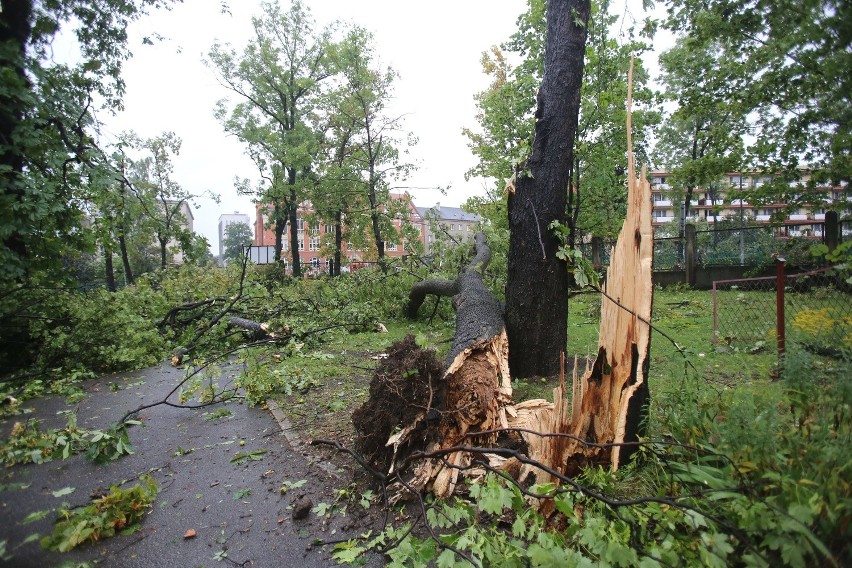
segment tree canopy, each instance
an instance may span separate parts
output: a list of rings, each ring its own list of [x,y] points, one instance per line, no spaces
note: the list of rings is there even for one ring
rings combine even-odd
[[[244,253],[244,248],[252,243],[252,228],[246,223],[240,222],[228,224],[225,229],[224,242],[224,259],[240,259]]]
[[[38,2],[31,0],[3,0],[0,11],[0,67],[4,73],[3,88],[0,92],[0,283],[14,283],[48,274],[61,279],[61,258],[94,247],[83,225],[84,208],[89,190],[106,187],[114,174],[95,142],[96,123],[93,112],[97,107],[120,108],[124,87],[120,72],[122,64],[130,55],[127,43],[127,26],[151,7],[169,6],[170,0],[105,0],[97,5],[81,0]],[[61,29],[71,28],[81,54],[77,64],[59,64],[49,56],[51,42]]]
[[[708,116],[708,128],[723,129],[731,127],[724,122],[747,123],[747,133],[742,149],[736,139],[729,140],[712,153],[718,160],[729,154],[739,157],[738,165],[774,175],[774,181],[764,185],[750,197],[754,201],[785,201],[792,206],[821,203],[822,195],[812,190],[818,185],[848,183],[852,170],[852,137],[849,130],[852,108],[850,101],[850,82],[852,78],[852,5],[843,0],[770,1],[766,0],[672,0],[669,5],[667,27],[683,38],[664,59],[671,70],[682,62],[699,64],[686,76],[704,86],[699,93],[681,89],[677,98],[680,112],[695,113],[713,106],[725,108]],[[791,183],[802,179],[804,170],[810,174],[804,186]]]

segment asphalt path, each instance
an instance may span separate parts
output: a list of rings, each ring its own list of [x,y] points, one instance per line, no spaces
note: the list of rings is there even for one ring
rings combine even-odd
[[[202,409],[172,408],[163,404],[143,411],[138,417],[144,425],[131,428],[130,436],[135,453],[110,464],[97,465],[79,455],[38,465],[0,466],[0,483],[7,488],[0,492],[0,541],[7,540],[7,556],[0,565],[19,568],[60,566],[67,562],[90,562],[103,567],[210,567],[235,566],[279,567],[296,566],[302,568],[336,566],[330,555],[331,546],[313,546],[315,540],[328,541],[350,538],[374,528],[377,505],[366,511],[355,503],[325,518],[311,511],[305,519],[293,519],[295,501],[309,499],[313,505],[334,503],[337,491],[352,482],[352,474],[315,459],[281,413],[233,402]],[[104,377],[84,383],[86,398],[72,407],[62,397],[52,396],[31,400],[23,405],[33,412],[0,421],[0,436],[6,438],[15,421],[40,420],[42,430],[65,425],[67,411],[76,409],[79,427],[100,430],[116,422],[127,411],[162,399],[181,378],[184,372],[165,364],[141,371]],[[87,505],[92,494],[101,494],[114,484],[127,488],[148,472],[159,484],[158,497],[136,533],[112,537],[62,554],[44,550],[32,535],[49,535],[63,502],[73,507]],[[24,518],[36,511],[52,511],[41,520],[24,524]],[[251,459],[231,462],[238,453],[264,451]],[[230,416],[210,420],[219,407],[231,411]],[[368,558],[368,566],[383,566],[380,556]],[[301,484],[299,488],[282,493],[281,488]],[[184,538],[190,529],[196,536]]]

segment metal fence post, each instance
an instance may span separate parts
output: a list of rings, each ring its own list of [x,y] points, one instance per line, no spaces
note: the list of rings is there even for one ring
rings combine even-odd
[[[713,322],[713,333],[712,342],[714,345],[718,343],[718,307],[717,286],[717,282],[713,280],[712,285],[712,302],[713,306],[712,310]]]
[[[779,256],[776,260],[776,284],[777,322],[777,346],[779,358],[783,357],[785,350],[785,270],[785,259]]]

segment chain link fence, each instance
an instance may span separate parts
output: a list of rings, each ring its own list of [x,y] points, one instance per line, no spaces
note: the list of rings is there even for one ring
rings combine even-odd
[[[813,267],[815,260],[809,251],[813,245],[825,242],[825,223],[811,221],[800,223],[786,223],[782,225],[742,225],[721,222],[714,228],[695,231],[695,262],[701,266],[746,266],[758,268],[770,264],[775,257],[784,257],[788,264],[803,267]],[[656,236],[654,240],[654,271],[682,270],[685,266],[686,239],[678,236]],[[614,242],[601,240],[596,243],[588,242],[581,243],[579,247],[586,259],[594,262],[595,256],[599,257],[602,265],[607,267]],[[852,220],[840,221],[840,241],[852,240]]]
[[[713,285],[713,341],[717,344],[743,347],[784,349],[784,345],[794,342],[817,352],[830,353],[852,350],[852,288],[832,269],[822,269],[789,275],[785,274],[783,267],[777,276],[715,281]]]

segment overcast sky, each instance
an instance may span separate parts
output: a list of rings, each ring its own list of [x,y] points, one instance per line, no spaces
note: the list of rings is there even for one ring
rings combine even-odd
[[[320,27],[335,20],[353,22],[373,32],[381,64],[393,67],[401,74],[395,89],[394,114],[406,114],[405,128],[420,139],[411,156],[420,167],[405,183],[418,206],[445,205],[458,206],[473,194],[484,194],[485,180],[464,181],[464,172],[475,163],[460,129],[476,126],[474,95],[488,87],[479,63],[483,51],[508,39],[525,7],[525,0],[433,0],[429,2],[405,2],[398,0],[304,0]],[[114,117],[103,117],[107,141],[125,130],[134,130],[143,137],[152,137],[171,130],[184,141],[180,155],[175,161],[175,180],[193,195],[211,191],[221,197],[219,205],[208,199],[195,199],[195,231],[208,238],[213,251],[218,250],[217,223],[220,214],[238,211],[254,218],[254,206],[250,197],[237,195],[233,184],[234,176],[257,178],[256,170],[238,141],[225,135],[212,113],[217,100],[229,96],[202,61],[215,41],[232,44],[239,54],[251,36],[251,16],[261,14],[260,0],[230,0],[230,15],[220,13],[218,0],[186,0],[169,11],[157,11],[130,28],[130,44],[135,56],[125,64],[123,75],[126,83],[125,111]],[[156,33],[166,38],[152,45],[142,45],[142,38]],[[637,1],[621,2],[620,14]],[[445,196],[437,188],[450,186]],[[642,17],[641,9],[627,16]]]

